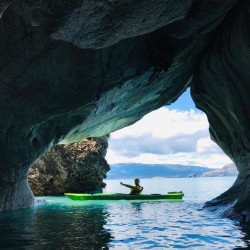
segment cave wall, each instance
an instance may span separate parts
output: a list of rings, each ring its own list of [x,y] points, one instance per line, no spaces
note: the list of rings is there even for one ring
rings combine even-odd
[[[207,207],[218,205],[218,209],[223,209],[219,206],[226,206],[222,213],[231,217],[239,217],[239,215],[250,211],[250,204],[248,201],[250,193],[250,111],[249,107],[250,81],[250,1],[240,1],[228,14],[227,18],[222,22],[215,32],[213,41],[204,52],[198,68],[197,68],[193,78],[192,87],[192,95],[197,106],[207,114],[210,126],[210,133],[211,137],[224,151],[234,162],[239,172],[238,178],[232,187],[226,192],[211,202],[206,203]],[[230,208],[232,204],[234,209]]]
[[[93,1],[25,0],[20,1],[6,0],[0,3],[0,53],[0,79],[1,83],[0,94],[0,134],[0,211],[28,207],[34,205],[34,197],[27,184],[27,173],[32,163],[52,146],[58,143],[69,143],[91,136],[100,136],[132,124],[151,111],[175,101],[191,83],[195,87],[194,98],[197,105],[202,108],[203,97],[198,98],[199,85],[211,84],[201,77],[211,73],[202,66],[210,59],[209,55],[221,35],[218,29],[230,33],[226,18],[230,14],[231,23],[241,22],[237,9],[245,8],[249,1],[198,0],[181,1],[169,0],[149,1],[145,0],[137,1],[127,0],[115,1],[97,0]],[[214,115],[203,108],[208,115],[209,121],[213,124]],[[211,130],[212,137],[219,133]],[[226,153],[230,152],[225,145],[223,149]],[[228,92],[230,96],[234,93]]]

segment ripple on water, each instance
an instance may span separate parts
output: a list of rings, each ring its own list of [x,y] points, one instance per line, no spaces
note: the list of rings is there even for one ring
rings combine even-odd
[[[105,227],[109,229],[114,238],[110,245],[112,249],[119,249],[119,247],[124,247],[121,249],[175,249],[179,248],[194,249],[233,249],[236,245],[240,243],[239,240],[242,236],[242,232],[237,229],[230,220],[219,218],[207,211],[200,210],[202,204],[185,202],[158,202],[136,203],[131,202],[126,204],[114,204],[109,206],[109,212],[116,216],[109,217]],[[240,246],[244,246],[243,241]]]
[[[0,215],[0,249],[23,249],[27,250],[54,249],[79,249],[83,250],[108,249],[130,249],[134,250],[143,249],[176,249],[180,248],[193,249],[203,249],[207,250],[212,249],[230,249],[247,247],[247,239],[242,240],[245,236],[238,226],[230,220],[221,218],[214,214],[204,210],[201,210],[203,203],[183,201],[181,202],[158,201],[142,202],[120,201],[104,202],[89,202],[85,203],[77,202],[72,202],[65,198],[51,198],[48,198],[48,204],[39,207],[35,209],[29,209],[17,212],[4,213]]]

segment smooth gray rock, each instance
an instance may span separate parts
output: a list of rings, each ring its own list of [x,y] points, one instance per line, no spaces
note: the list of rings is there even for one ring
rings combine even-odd
[[[227,191],[213,201],[207,203],[206,207],[212,206],[213,211],[216,207],[226,216],[240,219],[242,214],[247,214],[249,221],[250,202],[249,204],[250,192],[249,178],[250,174],[250,80],[250,42],[250,18],[249,14],[250,8],[250,1],[239,1],[239,3],[231,10],[215,32],[213,41],[208,48],[204,52],[192,82],[192,95],[197,106],[207,114],[208,120],[211,128],[209,128],[211,137],[233,161],[237,167],[239,174],[233,186]]]
[[[249,0],[221,0],[187,1],[161,0],[157,1],[111,0],[56,0],[52,1],[46,0],[2,0],[0,4],[0,85],[0,134],[0,211],[29,207],[35,203],[26,181],[28,170],[33,162],[55,144],[73,142],[92,136],[100,136],[132,124],[151,111],[175,101],[190,84],[192,88],[192,95],[197,106],[208,115],[211,136],[236,164],[239,174],[236,196],[228,200],[228,205],[235,204],[236,197],[240,196],[243,201],[238,203],[242,210],[247,209],[246,202],[250,195],[241,187],[248,187],[249,157],[249,70]]]

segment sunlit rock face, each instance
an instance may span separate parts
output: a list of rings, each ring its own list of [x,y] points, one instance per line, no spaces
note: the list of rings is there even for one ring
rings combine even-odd
[[[105,158],[107,152],[108,142],[108,136],[102,136],[104,137],[92,138],[88,138],[78,142],[66,145],[62,144],[55,145],[46,153],[38,159],[35,162],[30,169],[28,177],[29,184],[32,190],[33,194],[38,196],[45,195],[61,195],[67,192],[73,192],[80,193],[93,191],[100,187],[110,168]]]
[[[34,197],[27,183],[27,173],[32,163],[55,144],[73,142],[87,137],[104,135],[133,123],[151,111],[175,101],[190,84],[194,86],[195,102],[208,114],[212,129],[212,135],[219,144],[234,160],[244,177],[247,170],[247,161],[248,134],[247,127],[248,115],[244,100],[238,93],[243,93],[246,99],[249,74],[244,68],[250,60],[242,58],[242,52],[249,53],[247,45],[248,38],[247,23],[243,18],[248,8],[249,1],[245,0],[212,1],[180,0],[139,1],[125,0],[95,0],[91,1],[75,0],[64,1],[60,0],[26,0],[20,1],[6,0],[0,2],[0,81],[0,122],[1,143],[0,152],[0,211],[29,207],[34,204]],[[214,70],[214,64],[209,65],[213,60],[225,66],[224,70]],[[202,87],[209,89],[209,94],[202,94]],[[226,129],[221,124],[216,125],[217,121],[227,123]],[[236,141],[234,149],[230,140],[232,136]],[[222,109],[215,107],[222,113],[214,112],[215,103]],[[216,92],[222,102],[215,101]],[[240,40],[234,39],[234,34],[238,35]],[[213,75],[219,77],[213,83]],[[226,95],[223,101],[220,92]],[[225,52],[218,55],[217,51]],[[237,25],[242,28],[236,30]]]

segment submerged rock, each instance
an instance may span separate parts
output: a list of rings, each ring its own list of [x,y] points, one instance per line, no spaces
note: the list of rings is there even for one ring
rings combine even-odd
[[[52,148],[35,162],[32,166],[29,172],[28,179],[32,190],[35,195],[57,195],[62,194],[65,192],[77,192],[79,193],[94,190],[99,187],[103,187],[103,180],[106,176],[106,174],[110,168],[105,158],[108,145],[108,136],[104,136],[99,138],[89,138],[76,143],[74,143],[67,145],[57,145]]]

